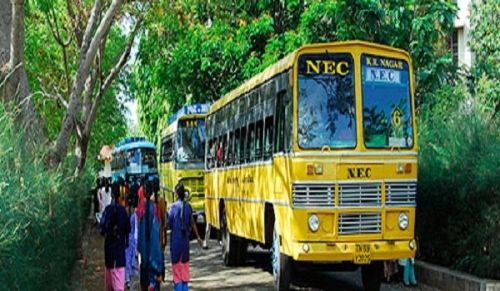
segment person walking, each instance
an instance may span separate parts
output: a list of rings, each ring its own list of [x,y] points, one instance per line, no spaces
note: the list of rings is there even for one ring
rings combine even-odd
[[[130,283],[137,274],[139,269],[137,259],[137,242],[136,219],[136,215],[134,210],[130,214],[130,221],[131,231],[128,238],[128,246],[126,250],[126,263],[125,276],[126,284],[127,288],[130,288]]]
[[[202,241],[198,233],[198,231],[192,215],[192,209],[189,203],[185,202],[185,190],[183,185],[180,183],[175,186],[175,192],[177,196],[177,201],[172,204],[168,216],[168,225],[171,230],[170,245],[174,290],[177,291],[185,291],[189,290],[188,283],[190,281],[189,258],[189,245],[191,230],[193,230],[200,246],[202,245]]]
[[[141,290],[155,291],[160,289],[160,284],[164,271],[164,266],[163,255],[160,243],[160,212],[154,201],[153,193],[154,189],[152,181],[147,178],[145,183],[139,190],[139,203],[136,211],[138,227],[138,231],[137,248],[141,258],[140,269],[140,280]]]
[[[98,192],[99,208],[99,213],[97,214],[97,218],[99,223],[103,216],[103,213],[106,207],[111,204],[112,198],[112,194],[111,188],[107,179],[103,178],[102,182],[102,186],[99,190]]]
[[[128,242],[128,236],[131,229],[129,220],[125,208],[118,203],[119,192],[114,192],[114,200],[104,210],[101,220],[101,234],[105,236],[105,242],[104,246],[105,252],[105,286],[107,291],[121,291],[125,290],[125,264],[126,266],[125,252]]]

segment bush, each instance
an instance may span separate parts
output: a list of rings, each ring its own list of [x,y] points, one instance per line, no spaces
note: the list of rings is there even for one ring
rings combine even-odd
[[[479,94],[475,97],[469,95],[464,85],[443,88],[433,96],[434,104],[421,108],[420,123],[420,145],[417,220],[417,233],[419,237],[421,256],[426,260],[484,277],[500,279],[500,143],[499,121],[492,114],[488,106],[484,106],[485,94]],[[485,92],[484,88],[478,88],[478,92]]]
[[[66,290],[70,288],[71,271],[76,258],[83,223],[89,208],[88,190],[91,182],[89,172],[77,178],[72,177],[71,167],[62,166],[56,171],[47,171],[41,155],[34,157],[25,150],[22,138],[14,132],[11,120],[0,107],[0,178],[0,191],[2,198],[0,205],[0,281],[1,290]]]

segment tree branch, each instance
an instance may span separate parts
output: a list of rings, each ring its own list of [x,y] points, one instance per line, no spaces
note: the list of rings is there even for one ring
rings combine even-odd
[[[84,33],[81,45],[81,51],[80,51],[82,56],[86,54],[90,44],[92,33],[97,21],[97,17],[99,12],[101,9],[101,2],[100,0],[96,0],[92,9],[91,14]]]
[[[92,107],[92,103],[91,98],[94,92],[95,86],[96,86],[98,73],[96,69],[93,69],[86,83],[85,96],[84,94],[83,103],[82,121],[86,123],[90,112]]]
[[[93,105],[87,120],[86,121],[85,129],[84,133],[89,134],[100,102],[103,96],[109,87],[116,78],[123,67],[126,63],[130,55],[131,49],[144,19],[144,15],[141,15],[136,24],[129,38],[127,45],[124,50],[119,59],[115,65],[101,84]]]
[[[75,125],[75,119],[81,108],[81,95],[84,88],[84,81],[88,78],[90,67],[96,55],[100,43],[105,32],[111,24],[115,14],[120,9],[123,0],[113,0],[108,9],[103,19],[100,23],[91,42],[87,45],[93,27],[95,23],[96,13],[100,0],[96,0],[92,11],[91,20],[87,26],[81,49],[79,65],[76,74],[70,96],[70,101],[67,112],[64,117],[58,137],[54,146],[51,152],[50,163],[53,166],[63,161],[67,151],[69,141]]]
[[[18,63],[13,69],[8,72],[4,78],[0,83],[0,88],[2,88],[8,80],[14,73],[14,72],[22,66],[24,66],[23,65],[22,61],[21,63]]]
[[[50,9],[46,16],[49,27],[53,36],[56,41],[60,46],[62,50],[63,55],[63,59],[65,74],[67,91],[69,92],[71,89],[71,79],[69,69],[67,48],[71,42],[72,38],[72,33],[66,41],[63,40],[59,31],[59,26],[57,21],[57,17],[52,9]],[[51,20],[51,16],[54,20],[53,24]]]

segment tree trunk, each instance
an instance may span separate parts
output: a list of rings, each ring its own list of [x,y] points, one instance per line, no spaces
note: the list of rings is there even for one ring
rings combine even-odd
[[[76,175],[79,175],[84,168],[86,162],[88,147],[90,139],[90,136],[86,135],[84,135],[80,138],[78,138],[75,146],[76,166]]]
[[[0,67],[1,73],[0,75],[2,80],[5,74],[4,69],[5,65],[8,63],[10,56],[10,44],[11,28],[12,10],[10,0],[0,0]]]
[[[0,64],[2,80],[7,77],[5,84],[5,88],[2,88],[0,95],[3,102],[8,110],[13,112],[15,117],[15,126],[25,133],[28,147],[33,150],[47,143],[48,137],[43,121],[38,113],[32,100],[28,84],[27,74],[24,65],[24,0],[0,0],[0,12],[2,19],[0,22]]]
[[[87,27],[83,42],[79,65],[71,92],[69,106],[62,123],[61,129],[53,149],[52,149],[50,157],[50,164],[53,166],[60,164],[64,159],[67,153],[68,143],[75,127],[75,121],[77,118],[77,113],[80,112],[81,106],[81,97],[85,84],[90,72],[90,67],[95,57],[103,37],[111,24],[115,14],[120,9],[123,0],[113,0],[105,15],[99,25],[89,45],[88,43],[88,50],[83,49],[87,47],[86,39],[88,39],[88,32],[92,31]],[[94,24],[90,20],[88,26],[92,26]]]

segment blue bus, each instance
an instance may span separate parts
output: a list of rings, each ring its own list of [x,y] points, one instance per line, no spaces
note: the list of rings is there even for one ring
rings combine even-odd
[[[116,144],[116,145],[112,152],[112,159],[111,163],[112,173],[112,182],[118,181],[120,177],[127,181],[132,177],[139,177],[152,176],[158,178],[158,173],[156,149],[155,145],[142,137],[129,137]]]

